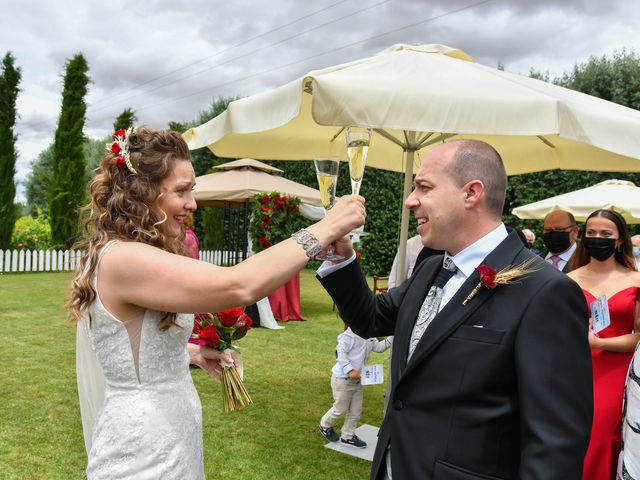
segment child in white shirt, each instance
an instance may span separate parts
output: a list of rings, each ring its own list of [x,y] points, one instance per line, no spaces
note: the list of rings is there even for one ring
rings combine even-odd
[[[360,448],[365,448],[367,444],[354,433],[362,412],[363,389],[360,379],[362,369],[367,362],[371,351],[381,353],[391,347],[393,337],[388,337],[381,341],[374,338],[364,339],[352,332],[348,327],[343,333],[339,335],[336,351],[337,360],[332,369],[331,383],[334,400],[333,406],[325,413],[320,422],[319,430],[328,441],[335,442],[339,439],[343,443]],[[344,415],[345,419],[339,438],[334,429],[336,421]]]

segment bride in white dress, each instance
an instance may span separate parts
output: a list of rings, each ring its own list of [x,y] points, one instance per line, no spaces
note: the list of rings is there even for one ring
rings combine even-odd
[[[278,244],[233,267],[220,267],[185,257],[181,240],[184,217],[197,208],[192,194],[195,178],[188,149],[180,134],[140,128],[133,131],[117,131],[115,141],[101,161],[100,170],[90,183],[90,204],[86,206],[85,239],[76,246],[87,251],[75,275],[69,300],[70,317],[78,321],[77,352],[78,387],[88,459],[87,479],[204,479],[201,408],[188,368],[191,361],[217,377],[220,359],[232,361],[229,357],[207,347],[187,343],[193,324],[193,314],[175,312],[213,312],[253,303],[286,282],[322,249],[365,222],[364,200],[356,195],[340,199],[324,219]]]

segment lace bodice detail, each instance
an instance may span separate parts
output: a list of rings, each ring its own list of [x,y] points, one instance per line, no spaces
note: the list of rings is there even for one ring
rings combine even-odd
[[[105,386],[104,401],[94,425],[86,477],[91,480],[100,479],[204,479],[202,436],[201,404],[189,373],[189,357],[187,351],[187,341],[193,327],[193,314],[177,314],[176,324],[163,331],[158,327],[163,313],[151,310],[145,312],[143,318],[135,321],[141,324],[139,328],[129,328],[134,333],[139,332],[139,339],[131,337],[126,325],[105,309],[98,294],[89,311],[91,320],[89,331],[90,343],[102,368]]]
[[[134,355],[136,341],[132,342],[125,324],[117,319],[107,311],[97,297],[92,311],[90,335],[92,344],[103,370],[107,387],[120,388],[142,384],[166,384],[177,379],[181,381],[189,364],[189,358],[185,347],[193,325],[193,315],[179,314],[176,319],[177,326],[173,326],[165,331],[161,331],[158,326],[163,314],[149,309],[144,314],[140,331],[138,354],[137,359]],[[139,371],[139,380],[135,370]]]

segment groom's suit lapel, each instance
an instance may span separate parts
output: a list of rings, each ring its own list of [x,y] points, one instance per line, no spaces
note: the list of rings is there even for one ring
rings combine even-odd
[[[401,375],[405,375],[426,357],[477,310],[483,305],[494,291],[483,287],[477,293],[465,306],[463,302],[480,281],[478,273],[474,271],[447,304],[436,316],[425,332],[408,363],[406,363],[409,339],[411,335],[412,327],[408,329],[403,329],[403,336],[397,344],[403,345],[402,365],[406,364]],[[524,247],[516,234],[513,232],[480,263],[485,264],[498,271],[514,266],[514,260]],[[421,304],[416,307],[415,312],[411,308],[412,320],[415,323]],[[431,277],[429,285],[433,283],[435,276],[435,272]],[[495,288],[505,288],[504,284]]]

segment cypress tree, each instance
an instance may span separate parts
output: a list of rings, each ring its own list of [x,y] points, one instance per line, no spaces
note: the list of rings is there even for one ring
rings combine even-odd
[[[14,127],[16,120],[16,102],[19,90],[18,86],[21,79],[21,69],[15,67],[13,55],[9,51],[3,59],[0,75],[0,249],[7,249],[9,246],[16,218],[16,209],[14,203],[16,188],[14,177],[16,172],[15,167],[18,154],[16,147],[17,137],[14,132]]]
[[[126,108],[116,119],[114,123],[114,132],[121,129],[125,130],[133,126],[137,120],[137,116],[136,116],[134,111],[130,108]]]
[[[77,54],[70,60],[66,62],[61,111],[55,135],[53,147],[53,171],[48,198],[51,229],[54,244],[58,247],[70,247],[75,240],[78,232],[79,208],[83,202],[86,182],[86,163],[83,147],[83,128],[85,123],[86,105],[84,98],[88,89],[89,78],[87,74],[89,68],[83,54]]]

